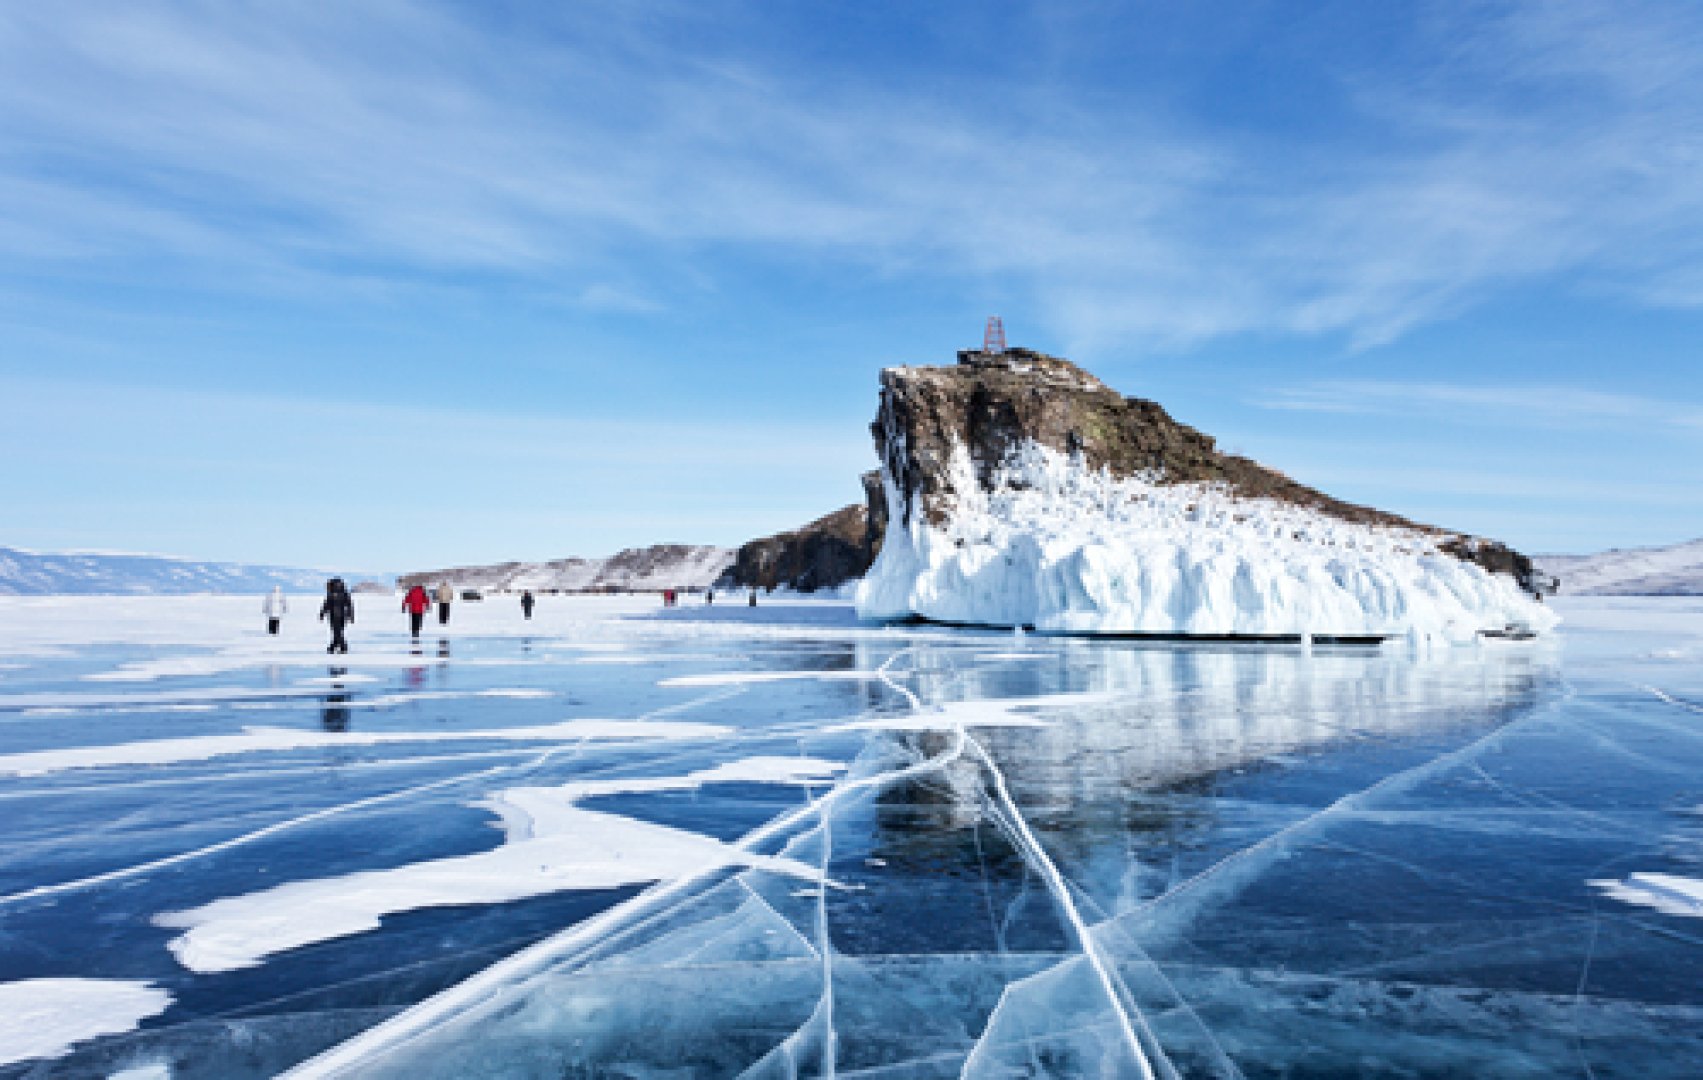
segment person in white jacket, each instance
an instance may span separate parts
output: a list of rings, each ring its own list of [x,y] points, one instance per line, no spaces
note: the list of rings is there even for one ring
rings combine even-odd
[[[268,622],[268,635],[275,635],[279,634],[282,616],[288,611],[287,602],[281,586],[275,586],[272,592],[263,600],[263,610]]]

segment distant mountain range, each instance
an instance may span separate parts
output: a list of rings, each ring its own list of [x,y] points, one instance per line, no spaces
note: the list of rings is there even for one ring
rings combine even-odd
[[[334,571],[237,563],[195,561],[164,556],[91,552],[44,553],[0,547],[0,595],[254,593],[280,586],[291,592],[318,592]],[[722,579],[735,566],[736,550],[704,545],[662,544],[625,550],[607,558],[568,558],[544,562],[512,562],[438,569],[402,575],[403,583],[449,581],[461,588],[590,591],[705,587]],[[1541,572],[1560,578],[1562,595],[1703,595],[1703,542],[1703,538],[1665,547],[1617,549],[1591,555],[1539,555],[1533,560]],[[389,587],[392,579],[383,575],[342,573],[352,586],[367,582]]]
[[[278,585],[291,592],[318,592],[336,571],[238,563],[196,561],[165,556],[96,552],[46,553],[0,547],[0,595],[261,593]],[[386,575],[340,573],[352,587],[391,589],[397,579],[405,584],[449,582],[459,588],[579,592],[703,588],[720,579],[734,561],[733,549],[702,545],[662,544],[625,550],[606,558],[568,558],[546,562],[516,562],[443,568],[406,574],[399,579]]]
[[[661,544],[645,548],[627,549],[607,558],[568,558],[544,562],[509,562],[485,565],[452,567],[408,573],[399,579],[404,588],[418,583],[429,586],[446,581],[456,587],[486,590],[583,592],[704,588],[717,582],[733,563],[736,555],[733,549],[703,545]]]
[[[180,559],[166,556],[88,552],[44,553],[0,547],[0,595],[260,593],[279,585],[291,592],[320,591],[334,571]],[[374,575],[342,574],[352,586],[364,581],[379,580]]]
[[[1703,595],[1703,538],[1665,547],[1614,549],[1592,555],[1538,555],[1533,561],[1542,572],[1559,578],[1561,595]]]

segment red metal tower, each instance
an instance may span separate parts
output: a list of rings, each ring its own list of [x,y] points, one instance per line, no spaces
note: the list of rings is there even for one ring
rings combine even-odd
[[[984,338],[983,352],[989,354],[1003,354],[1007,348],[1006,339],[1001,317],[995,315],[988,318]]]

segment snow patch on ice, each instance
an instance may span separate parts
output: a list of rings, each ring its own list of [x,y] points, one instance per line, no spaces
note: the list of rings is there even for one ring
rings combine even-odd
[[[1670,874],[1637,872],[1620,881],[1609,879],[1594,880],[1588,883],[1610,897],[1625,903],[1652,908],[1664,914],[1689,917],[1703,917],[1703,880]]]
[[[1652,650],[1649,655],[1650,659],[1662,661],[1687,662],[1697,660],[1700,651],[1692,648],[1663,648]]]
[[[251,967],[277,952],[378,929],[382,916],[431,907],[508,902],[558,891],[608,888],[693,877],[727,866],[756,867],[813,881],[820,879],[818,869],[784,856],[761,856],[697,833],[576,806],[576,799],[617,793],[689,789],[704,783],[737,781],[793,783],[821,782],[844,768],[839,763],[807,758],[751,758],[680,777],[636,778],[582,782],[554,788],[523,787],[501,791],[477,804],[497,814],[505,843],[490,851],[328,879],[294,882],[260,892],[221,899],[195,909],[158,915],[157,925],[187,930],[168,944],[183,966],[203,974]]]
[[[902,715],[866,717],[825,728],[829,731],[951,731],[959,728],[1022,727],[1047,727],[1053,722],[1038,713],[1042,710],[1058,711],[1102,705],[1121,699],[1122,695],[1110,693],[1067,693],[1018,698],[978,699],[944,702],[931,709]]]
[[[540,688],[493,688],[480,690],[428,690],[404,691],[376,695],[370,698],[355,700],[348,703],[352,707],[375,709],[383,709],[416,702],[479,698],[525,700],[536,700],[554,697],[556,692]]]
[[[233,702],[249,700],[311,697],[323,694],[322,690],[305,687],[276,688],[201,687],[167,691],[112,694],[60,691],[0,695],[0,710],[79,709],[115,707],[160,706],[215,702]]]
[[[671,677],[658,681],[659,687],[699,687],[739,685],[799,680],[808,681],[876,681],[881,678],[880,673],[871,670],[833,669],[827,670],[762,671],[728,672]]]
[[[210,735],[109,745],[24,752],[0,756],[0,775],[37,776],[73,769],[124,766],[171,765],[245,753],[391,744],[494,740],[521,741],[575,741],[585,739],[693,739],[721,737],[733,730],[722,725],[663,721],[582,719],[524,727],[449,731],[347,732],[250,727],[239,734]]]
[[[281,666],[322,666],[328,661],[322,648],[274,647],[267,648],[230,649],[211,655],[165,657],[126,662],[110,670],[83,675],[83,680],[90,682],[151,682],[169,678],[212,677],[258,667]],[[443,658],[399,651],[338,655],[335,664],[343,668],[398,668],[440,664],[445,662]],[[372,676],[360,675],[361,680],[370,680]]]
[[[914,511],[906,523],[904,497],[885,476],[891,525],[879,556],[857,593],[857,611],[864,618],[893,619],[916,615],[945,622],[1034,627],[1042,631],[1076,633],[1408,635],[1462,642],[1513,622],[1546,631],[1559,622],[1555,613],[1528,598],[1512,580],[1439,551],[1438,538],[1419,531],[1351,523],[1275,500],[1242,497],[1221,486],[1164,483],[1155,475],[1120,478],[1030,441],[1019,448],[984,488],[966,449],[957,446],[950,466],[956,502],[939,528]]]
[[[681,776],[647,777],[631,777],[571,782],[556,789],[572,800],[621,794],[652,793],[695,789],[705,784],[731,782],[816,785],[829,782],[847,767],[843,763],[808,757],[759,756],[729,762]]]
[[[49,978],[0,983],[0,1066],[33,1059],[59,1057],[80,1041],[134,1030],[141,1021],[164,1011],[172,1003],[171,995],[147,982],[80,978]]]

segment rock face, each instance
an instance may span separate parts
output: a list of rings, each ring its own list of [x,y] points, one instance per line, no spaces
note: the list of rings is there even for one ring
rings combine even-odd
[[[754,540],[743,545],[719,584],[729,587],[788,588],[807,593],[832,588],[861,577],[869,568],[879,550],[886,522],[886,501],[877,471],[863,475],[866,503],[849,505],[793,531]]]
[[[872,617],[916,616],[977,623],[1038,625],[1044,629],[1142,633],[1377,635],[1413,630],[1467,634],[1513,621],[1547,624],[1554,620],[1521,594],[1518,586],[1532,573],[1529,559],[1499,543],[1438,528],[1328,496],[1244,457],[1220,452],[1212,437],[1174,420],[1156,402],[1123,396],[1069,361],[1020,348],[997,354],[962,352],[955,367],[891,368],[883,372],[880,411],[873,428],[891,520],[882,553],[859,592],[860,611]]]
[[[1070,361],[1019,348],[1000,354],[960,351],[956,367],[889,368],[883,372],[880,414],[871,427],[884,468],[904,496],[899,509],[906,524],[915,512],[937,526],[953,506],[954,481],[947,466],[955,446],[965,447],[983,486],[1021,444],[1031,442],[1079,458],[1091,470],[1105,469],[1119,478],[1157,472],[1170,484],[1221,485],[1244,497],[1267,498],[1310,509],[1347,522],[1417,530],[1436,535],[1443,549],[1491,570],[1524,579],[1532,573],[1531,560],[1497,542],[1450,532],[1375,509],[1338,500],[1247,458],[1219,451],[1213,437],[1175,420],[1155,401],[1123,396]]]

